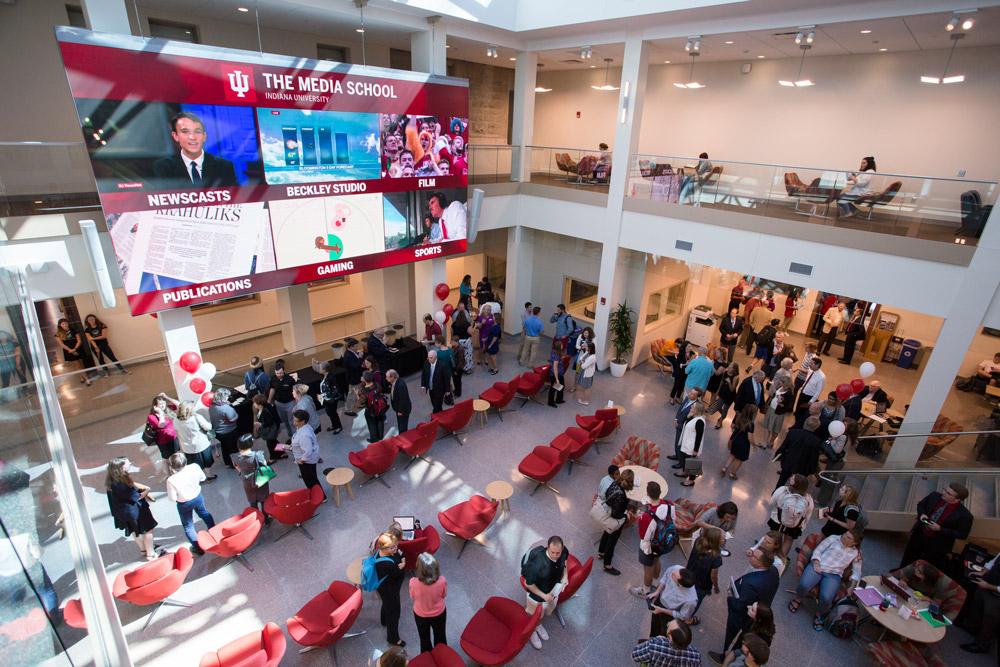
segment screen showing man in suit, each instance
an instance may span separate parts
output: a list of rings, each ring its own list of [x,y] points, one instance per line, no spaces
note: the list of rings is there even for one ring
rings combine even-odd
[[[179,148],[179,153],[156,161],[154,165],[154,173],[157,178],[160,189],[234,187],[238,185],[234,164],[227,159],[207,153],[204,148],[207,137],[205,124],[200,117],[193,113],[184,111],[177,114],[171,118],[171,137]]]

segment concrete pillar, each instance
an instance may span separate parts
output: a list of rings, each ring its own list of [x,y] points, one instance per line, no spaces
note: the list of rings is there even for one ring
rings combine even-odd
[[[414,264],[414,282],[413,301],[418,319],[422,317],[424,313],[430,313],[432,316],[443,307],[444,301],[437,298],[434,289],[439,283],[447,283],[446,274],[446,258],[434,258],[427,260],[421,261]],[[458,294],[449,294],[449,301],[454,302],[458,300]],[[423,336],[422,325],[418,324],[418,330],[419,338]]]
[[[129,18],[126,7],[125,0],[82,0],[82,8],[87,24],[91,30],[129,35],[132,34]]]
[[[306,348],[315,345],[315,337],[312,320],[308,288],[308,284],[299,284],[276,290],[279,317],[282,323],[283,347],[289,352]]]
[[[532,230],[521,226],[508,228],[506,276],[506,288],[503,324],[504,331],[509,334],[521,334],[520,314],[523,310],[523,304],[528,301],[535,302],[532,295],[533,258],[534,250]]]
[[[435,16],[427,18],[428,30],[411,33],[410,37],[411,57],[411,69],[415,71],[438,75],[446,75],[446,43],[447,33],[444,25],[440,23],[440,17]]]
[[[526,182],[530,180],[530,159],[525,148],[532,143],[536,80],[538,55],[530,52],[522,52],[517,55],[514,88],[514,104],[512,124],[512,143],[515,153],[512,157],[512,169],[511,180]]]
[[[609,314],[624,300],[627,280],[627,267],[619,266],[619,241],[625,188],[628,178],[630,155],[637,151],[641,121],[642,102],[646,85],[649,48],[642,40],[642,31],[628,31],[626,36],[625,52],[615,122],[614,146],[612,150],[612,168],[603,237],[596,239],[603,242],[594,330],[598,346],[604,350],[602,355],[599,351],[598,367],[604,369],[614,354],[608,331]],[[638,314],[641,303],[629,304]]]
[[[176,395],[181,401],[188,400],[195,401],[197,406],[201,405],[198,401],[199,395],[193,393],[187,386],[189,374],[179,367],[179,359],[185,352],[192,351],[201,355],[200,344],[194,324],[190,306],[158,312],[157,322],[164,342],[164,346],[174,382]]]

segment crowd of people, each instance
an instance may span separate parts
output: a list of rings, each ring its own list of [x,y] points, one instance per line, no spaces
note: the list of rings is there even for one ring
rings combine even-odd
[[[409,116],[402,114],[380,114],[381,125],[382,165],[383,177],[400,178],[431,176],[463,175],[468,173],[467,149],[468,133],[468,119],[456,118],[439,118],[432,116]]]

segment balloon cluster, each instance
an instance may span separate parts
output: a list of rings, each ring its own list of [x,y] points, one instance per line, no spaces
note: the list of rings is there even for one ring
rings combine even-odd
[[[178,362],[179,367],[193,377],[187,379],[188,388],[194,393],[200,395],[200,399],[203,405],[209,406],[214,398],[211,381],[217,373],[217,369],[215,365],[209,362],[203,363],[199,354],[193,351],[189,351],[182,354]]]
[[[865,389],[865,383],[863,378],[867,378],[874,374],[876,369],[875,365],[870,362],[863,362],[859,369],[860,378],[855,378],[849,383],[843,383],[837,386],[836,391],[837,396],[841,401],[845,401],[852,396],[858,394]],[[842,435],[845,431],[845,426],[841,420],[831,421],[828,427],[828,432],[831,438],[836,438]]]
[[[434,316],[434,320],[440,325],[444,325],[452,315],[454,308],[451,304],[445,303],[441,310],[437,311]],[[450,287],[445,283],[440,283],[435,288],[435,294],[439,300],[444,301],[447,299],[450,293]]]

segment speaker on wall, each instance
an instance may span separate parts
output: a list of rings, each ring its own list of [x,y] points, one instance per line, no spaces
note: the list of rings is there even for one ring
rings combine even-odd
[[[467,243],[473,243],[478,235],[478,230],[484,196],[484,190],[477,188],[473,190],[473,195],[468,207],[467,226]]]
[[[91,220],[84,220],[79,223],[99,294],[104,307],[113,308],[116,304],[116,299],[95,222]]]

